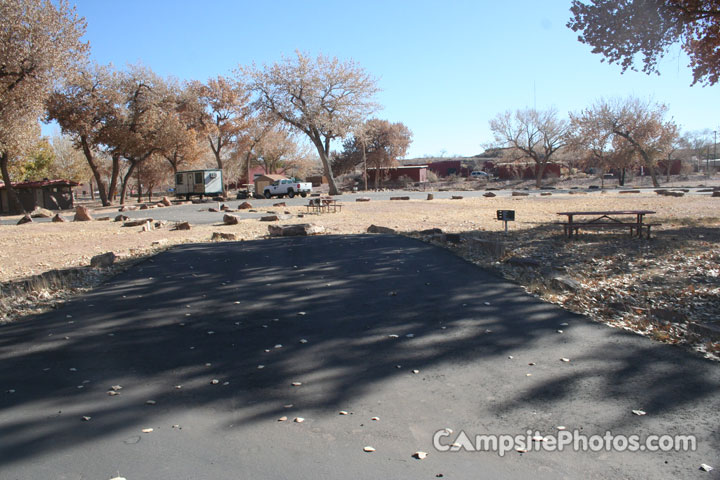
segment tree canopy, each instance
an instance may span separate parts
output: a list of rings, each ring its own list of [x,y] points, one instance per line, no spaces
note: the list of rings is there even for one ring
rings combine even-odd
[[[85,30],[85,23],[65,1],[58,2],[57,6],[49,0],[3,0],[0,4],[0,101],[0,168],[10,195],[10,202],[20,205],[16,195],[10,184],[11,180],[8,168],[11,160],[34,144],[39,130],[38,121],[44,111],[44,103],[55,84],[61,80],[83,60],[89,45],[79,41]]]
[[[580,0],[573,0],[571,10],[573,16],[566,26],[579,33],[579,41],[592,46],[592,52],[602,54],[609,63],[619,64],[624,72],[628,69],[637,70],[636,63],[641,56],[642,71],[646,73],[658,73],[658,60],[666,54],[670,46],[680,42],[683,49],[689,56],[693,75],[693,84],[715,85],[720,77],[720,0],[592,0],[588,3]]]
[[[371,113],[377,108],[372,99],[378,90],[376,80],[355,63],[351,61],[341,62],[337,59],[320,55],[314,59],[297,51],[295,58],[286,58],[272,66],[254,67],[240,71],[249,78],[249,86],[258,96],[257,104],[262,109],[290,125],[307,136],[316,148],[322,162],[325,175],[328,179],[331,194],[338,194],[329,158],[331,143],[334,139],[344,138]]]

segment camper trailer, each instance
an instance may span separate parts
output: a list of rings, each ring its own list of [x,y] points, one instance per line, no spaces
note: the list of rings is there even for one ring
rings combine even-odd
[[[195,195],[201,197],[206,195],[209,196],[222,195],[223,191],[223,184],[222,171],[219,169],[204,169],[202,170],[182,171],[175,174],[175,192],[176,196],[183,196],[189,200],[191,196]]]

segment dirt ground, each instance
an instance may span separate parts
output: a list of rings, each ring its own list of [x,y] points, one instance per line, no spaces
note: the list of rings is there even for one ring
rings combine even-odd
[[[402,235],[436,227],[447,233],[463,233],[463,238],[477,237],[503,243],[507,249],[500,259],[473,249],[468,242],[446,243],[442,237],[421,237],[452,249],[466,258],[516,281],[531,292],[571,310],[587,314],[598,320],[673,343],[691,343],[697,349],[711,356],[720,349],[718,344],[690,331],[688,324],[695,322],[712,322],[720,311],[720,198],[711,198],[710,194],[675,197],[658,196],[651,190],[638,194],[620,194],[615,191],[540,196],[536,191],[528,197],[467,198],[458,200],[433,200],[346,202],[341,212],[307,216],[304,207],[286,207],[295,216],[281,223],[311,223],[325,227],[327,234],[363,234],[371,224],[392,228]],[[0,308],[0,322],[13,320],[25,314],[36,312],[98,283],[114,271],[98,272],[87,268],[93,255],[112,251],[119,257],[122,265],[174,244],[210,241],[213,232],[232,233],[241,241],[267,237],[268,223],[249,218],[236,225],[199,225],[188,231],[172,231],[169,225],[144,233],[141,227],[125,227],[110,221],[0,225]],[[656,210],[651,220],[663,225],[654,229],[652,240],[631,239],[625,234],[589,233],[574,241],[565,240],[561,227],[552,224],[560,219],[556,212],[578,210],[629,210]],[[17,293],[20,280],[52,271],[75,268],[85,269],[80,281],[69,285],[37,284],[22,294]],[[496,209],[514,209],[517,217],[507,236],[502,233],[502,223],[495,220]],[[570,289],[558,287],[555,278],[557,272],[579,283]],[[103,209],[98,215],[114,215],[116,210]]]

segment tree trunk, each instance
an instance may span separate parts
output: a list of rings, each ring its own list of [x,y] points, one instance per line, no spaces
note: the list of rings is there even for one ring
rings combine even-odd
[[[91,177],[89,181],[89,185],[91,200],[93,200],[94,202],[95,199],[93,183],[93,181]]]
[[[134,173],[135,166],[136,166],[135,162],[131,161],[130,166],[126,174],[123,179],[120,196],[120,205],[124,205],[126,197],[128,184],[132,174]]]
[[[536,162],[536,188],[541,188],[542,184],[542,180],[545,169],[547,162]]]
[[[621,168],[619,180],[619,186],[624,186],[625,184],[625,180],[626,168],[624,167],[622,168]]]
[[[329,195],[339,195],[339,191],[336,184],[329,159],[329,155],[319,136],[310,137],[317,150],[323,165],[323,171],[328,180],[329,188]],[[326,141],[326,144],[329,150],[329,142]]]
[[[9,171],[9,154],[7,151],[0,153],[0,169],[2,173],[2,176],[8,196],[9,207],[11,213],[19,209],[23,214],[27,213],[22,204],[16,191],[11,184],[11,179]]]
[[[362,145],[363,164],[364,166],[364,190],[367,191],[368,187],[367,163],[367,159],[365,143],[363,140]]]
[[[113,202],[116,195],[118,176],[119,178],[120,162],[120,155],[112,155],[112,164],[111,179],[108,191],[108,198],[111,204]]]
[[[152,202],[152,199],[153,189],[151,186],[148,190],[148,201],[151,202]]]
[[[141,169],[139,165],[138,164],[137,171],[137,179],[138,195],[137,193],[138,203],[142,202],[141,201],[142,194],[141,173]]]
[[[80,139],[82,148],[97,184],[102,206],[108,206],[111,204],[108,197],[100,172],[95,162],[93,154],[86,136],[81,136]],[[94,191],[91,189],[92,194],[94,200]]]

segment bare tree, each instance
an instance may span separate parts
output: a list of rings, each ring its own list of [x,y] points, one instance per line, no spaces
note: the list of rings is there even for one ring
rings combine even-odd
[[[659,159],[663,157],[677,137],[677,126],[671,121],[666,121],[667,106],[660,104],[654,104],[649,100],[641,100],[637,98],[630,97],[625,99],[616,99],[608,101],[602,100],[583,112],[582,115],[598,123],[603,129],[628,142],[639,156],[644,167],[649,171],[654,187],[659,186],[655,168]]]
[[[261,68],[254,67],[238,72],[249,77],[249,87],[258,95],[257,104],[263,109],[308,136],[317,150],[330,186],[330,194],[339,194],[333,175],[330,159],[331,142],[335,139],[343,138],[357,125],[363,121],[377,106],[371,100],[378,90],[376,80],[352,61],[341,62],[336,58],[331,58],[320,55],[315,60],[297,51],[296,58],[285,58],[279,63]]]
[[[536,185],[538,189],[542,184],[542,180],[546,167],[549,163],[552,155],[565,146],[567,141],[566,134],[569,127],[568,121],[558,118],[556,110],[539,111],[534,109],[527,109],[514,112],[509,111],[498,115],[490,121],[490,128],[493,133],[496,146],[509,148],[508,153],[517,159],[528,158],[535,162]]]
[[[344,163],[353,167],[361,163],[366,164],[375,169],[375,190],[379,187],[380,169],[392,167],[397,164],[397,160],[405,156],[412,141],[412,133],[407,126],[400,122],[392,123],[386,120],[370,119],[357,129],[353,136],[345,141],[343,145],[344,149],[337,161],[340,164]]]
[[[0,17],[2,25],[0,34],[0,170],[9,195],[11,206],[22,209],[17,193],[12,187],[9,165],[33,143],[39,130],[37,121],[42,115],[45,101],[56,83],[61,80],[83,60],[89,46],[79,41],[85,30],[85,23],[65,1],[53,3],[49,0],[2,0],[0,4]]]

